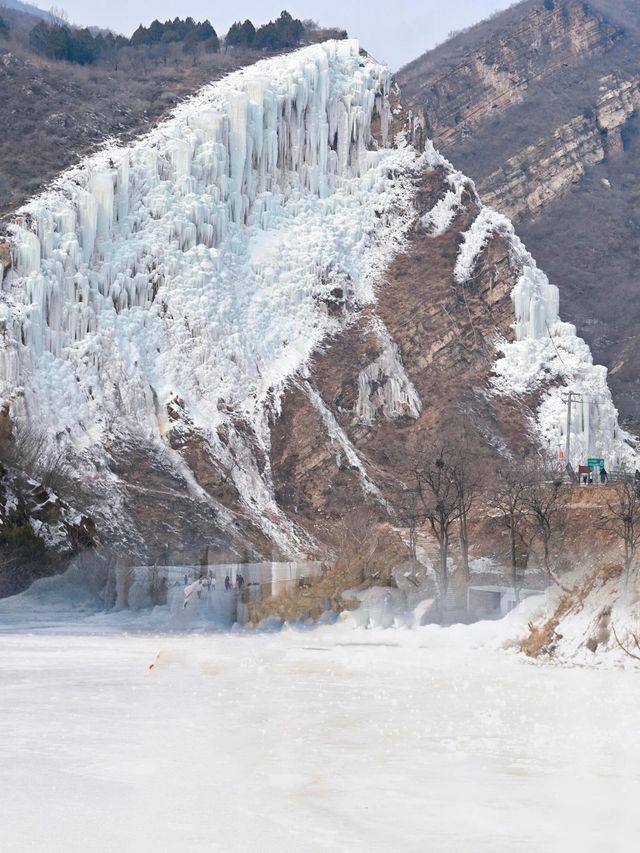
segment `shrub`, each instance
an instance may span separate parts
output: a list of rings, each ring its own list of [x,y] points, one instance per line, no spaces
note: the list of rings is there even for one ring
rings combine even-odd
[[[193,50],[200,43],[204,44],[206,49],[211,52],[219,50],[219,41],[214,28],[208,20],[197,23],[190,16],[183,20],[177,17],[162,23],[155,19],[148,28],[140,25],[132,35],[130,43],[135,47],[182,42],[184,51]]]
[[[34,50],[50,59],[73,62],[82,65],[94,63],[102,49],[107,45],[103,36],[96,40],[87,28],[79,29],[73,29],[65,25],[50,25],[41,20],[30,32],[29,41],[30,45]]]
[[[10,527],[2,530],[0,534],[0,542],[3,546],[3,551],[12,559],[18,563],[34,563],[45,562],[47,558],[46,546],[44,540],[35,533],[29,525],[25,524],[15,527]]]

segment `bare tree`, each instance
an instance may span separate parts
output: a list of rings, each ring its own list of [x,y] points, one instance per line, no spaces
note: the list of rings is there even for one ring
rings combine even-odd
[[[530,474],[528,469],[514,463],[504,466],[499,470],[492,490],[489,496],[489,504],[497,513],[503,527],[508,531],[510,544],[510,557],[513,586],[517,601],[519,598],[520,586],[519,569],[526,570],[531,543],[530,526],[527,514],[527,500],[530,483]]]
[[[472,437],[461,420],[452,420],[447,426],[447,440],[431,443],[423,436],[418,438],[418,445],[401,464],[406,465],[405,486],[396,503],[398,520],[408,529],[410,558],[414,561],[417,532],[422,526],[428,525],[438,545],[439,559],[436,567],[440,598],[445,599],[449,586],[449,553],[456,526],[458,531],[464,579],[469,582],[470,521],[472,509],[479,493],[480,449],[473,446]]]
[[[334,548],[336,556],[334,571],[336,577],[342,577],[344,584],[343,589],[349,586],[378,585],[390,585],[392,581],[392,568],[407,554],[399,537],[391,531],[388,525],[380,523],[374,514],[365,505],[346,513],[336,527],[334,535]]]
[[[446,600],[449,583],[448,557],[451,538],[451,529],[460,516],[460,497],[455,464],[452,459],[450,451],[445,445],[432,450],[428,456],[420,460],[414,471],[415,488],[424,518],[429,524],[439,548],[439,560],[438,575],[441,599]]]
[[[15,460],[21,468],[39,480],[42,485],[55,491],[63,489],[69,482],[71,470],[67,460],[65,450],[53,442],[46,433],[34,425],[20,422],[14,425],[13,438],[13,452]]]
[[[607,503],[607,509],[601,526],[613,533],[624,542],[624,565],[626,582],[628,582],[631,572],[634,568],[636,554],[640,541],[640,494],[637,484],[629,477],[614,486],[615,497]]]
[[[617,644],[621,650],[625,652],[630,657],[636,660],[640,661],[640,655],[630,651],[620,640],[613,623],[611,625],[611,629]],[[640,638],[634,633],[630,631],[630,635],[634,642],[636,649],[640,652]]]
[[[417,563],[417,531],[421,527],[425,520],[421,502],[416,488],[405,488],[399,497],[396,515],[399,522],[407,529],[409,539],[408,543],[409,559],[411,566],[413,572]]]
[[[468,583],[470,579],[469,558],[470,537],[469,532],[469,521],[473,506],[478,496],[480,483],[479,471],[477,461],[477,452],[471,445],[468,434],[464,433],[453,444],[451,448],[451,458],[452,474],[456,488],[458,500],[458,518],[459,534],[462,562],[465,578]]]
[[[66,10],[61,7],[51,6],[49,10],[49,14],[52,24],[59,26],[68,26],[70,22],[69,16]]]
[[[548,483],[532,481],[525,492],[525,502],[529,514],[534,535],[540,539],[543,547],[543,559],[545,570],[550,581],[554,582],[564,590],[569,591],[560,581],[551,563],[550,551],[552,539],[563,529],[565,520],[565,489],[559,481]]]

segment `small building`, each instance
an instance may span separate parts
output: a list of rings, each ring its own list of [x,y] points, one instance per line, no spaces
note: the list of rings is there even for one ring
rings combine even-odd
[[[586,485],[589,483],[589,479],[591,472],[591,468],[587,465],[579,465],[578,471],[579,481],[580,485]]]
[[[470,586],[467,591],[467,613],[469,618],[473,620],[494,619],[499,619],[511,612],[519,603],[516,599],[516,592],[512,586],[486,585],[484,586]],[[518,594],[520,602],[531,596],[545,595],[545,590],[521,589]]]

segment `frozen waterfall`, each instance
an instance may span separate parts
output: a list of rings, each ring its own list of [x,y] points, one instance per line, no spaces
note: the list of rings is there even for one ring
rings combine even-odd
[[[231,407],[260,427],[263,402],[276,400],[283,381],[305,362],[316,345],[340,321],[329,317],[323,303],[336,278],[348,281],[360,305],[372,299],[372,276],[395,249],[406,224],[393,208],[412,206],[407,166],[417,158],[412,148],[386,149],[388,71],[361,54],[356,40],[320,44],[248,67],[204,88],[149,134],[130,147],[111,146],[64,174],[51,189],[22,207],[11,230],[13,266],[4,277],[0,299],[0,400],[11,400],[14,416],[45,422],[57,436],[79,447],[97,444],[114,418],[123,416],[142,436],[155,437],[162,430],[157,408],[177,399],[193,425],[212,432]],[[382,138],[371,137],[374,119]]]

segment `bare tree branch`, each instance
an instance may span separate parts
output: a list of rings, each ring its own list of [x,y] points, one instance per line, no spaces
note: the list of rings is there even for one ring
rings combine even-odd
[[[635,566],[636,553],[640,544],[640,493],[636,482],[629,477],[614,485],[615,498],[607,503],[607,509],[605,515],[600,524],[601,529],[607,530],[622,540],[624,548],[624,560],[625,576],[627,583],[631,573]]]
[[[623,651],[630,657],[636,660],[640,661],[640,655],[637,655],[631,652],[623,645],[618,636],[613,623],[611,623],[611,629],[617,644],[620,648]],[[638,638],[634,633],[630,636],[632,636],[638,649],[640,649],[640,643]]]

